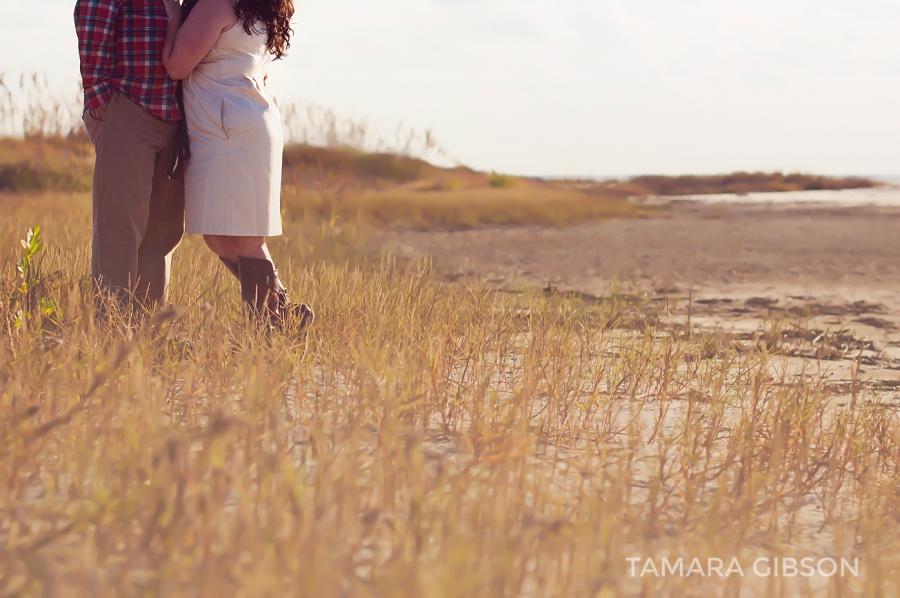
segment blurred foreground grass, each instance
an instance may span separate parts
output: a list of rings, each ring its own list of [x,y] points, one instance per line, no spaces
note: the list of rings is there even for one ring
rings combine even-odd
[[[0,195],[0,295],[15,296],[22,281],[14,266],[25,227],[40,223],[46,247],[36,259],[32,292],[53,301],[57,312],[14,325],[8,310],[0,325],[0,596],[289,596],[330,597],[895,596],[898,591],[900,430],[896,407],[861,393],[841,408],[823,385],[780,369],[778,324],[759,342],[740,342],[723,332],[702,332],[666,325],[665,307],[620,293],[595,301],[528,290],[503,294],[476,283],[448,284],[428,263],[404,264],[356,252],[352,227],[288,218],[286,233],[272,244],[292,294],[311,303],[321,316],[305,338],[262,337],[242,319],[236,284],[195,239],[188,238],[176,254],[171,302],[181,308],[156,319],[101,332],[93,323],[88,273],[89,199],[86,194]],[[631,577],[628,557],[739,558],[748,577]],[[859,558],[860,577],[753,578],[749,571],[759,556]]]

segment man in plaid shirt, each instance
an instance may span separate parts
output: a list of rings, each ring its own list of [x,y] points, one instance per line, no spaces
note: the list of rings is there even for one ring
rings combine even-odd
[[[181,116],[175,94],[178,85],[168,77],[161,58],[167,27],[167,16],[162,0],[77,0],[74,15],[78,38],[85,103],[84,121],[96,153],[93,194],[92,274],[99,287],[125,298],[130,292],[146,307],[165,300],[172,254],[184,235],[184,200],[183,179],[171,180],[167,174],[175,149],[176,129]]]

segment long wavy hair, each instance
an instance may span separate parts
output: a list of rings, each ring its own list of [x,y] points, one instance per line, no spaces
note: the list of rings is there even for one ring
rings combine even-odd
[[[259,23],[264,25],[267,36],[267,49],[277,60],[283,57],[290,45],[290,38],[293,32],[290,22],[294,12],[293,0],[236,0],[236,9],[238,17],[244,21],[244,29],[249,36],[261,32],[258,27]],[[184,0],[182,8],[183,20],[186,20],[189,14],[199,0]]]
[[[264,26],[267,37],[267,48],[276,60],[283,57],[290,45],[290,38],[293,32],[290,22],[294,12],[293,0],[237,0],[236,5],[237,16],[244,22],[244,29],[249,36],[260,32],[259,25]]]

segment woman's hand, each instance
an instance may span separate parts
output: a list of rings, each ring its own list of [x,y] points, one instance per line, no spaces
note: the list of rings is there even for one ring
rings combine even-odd
[[[169,20],[171,21],[175,20],[180,25],[182,17],[182,8],[179,0],[162,0]]]

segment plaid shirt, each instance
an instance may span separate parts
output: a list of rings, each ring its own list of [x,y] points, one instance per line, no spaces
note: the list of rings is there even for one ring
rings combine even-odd
[[[167,121],[179,120],[181,116],[175,94],[178,84],[170,79],[162,62],[162,53],[167,27],[167,16],[161,0],[77,0],[74,15],[79,44],[79,50],[86,109],[97,109],[108,102],[114,88],[149,112]]]

